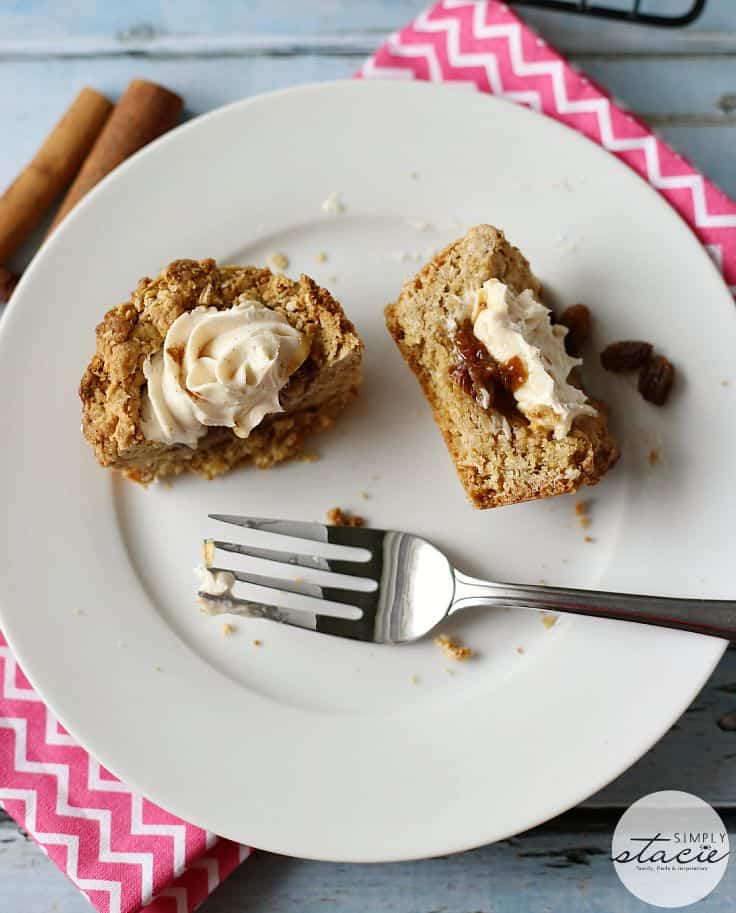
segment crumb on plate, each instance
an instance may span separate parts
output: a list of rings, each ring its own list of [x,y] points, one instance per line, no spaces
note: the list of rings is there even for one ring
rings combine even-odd
[[[213,540],[209,539],[203,542],[201,551],[203,563],[207,568],[211,567],[214,562],[215,546]]]
[[[441,647],[445,654],[449,657],[457,661],[464,661],[474,656],[474,651],[470,648],[462,645],[447,635],[439,635],[434,640],[435,644]]]
[[[552,628],[556,623],[559,617],[555,614],[543,612],[541,615],[541,620],[543,625],[548,629]]]
[[[595,541],[592,536],[586,535],[584,538],[584,542],[588,543],[592,543]]]
[[[581,528],[586,528],[591,525],[591,520],[589,516],[590,502],[586,500],[578,500],[575,505],[575,514],[578,518],[578,521]]]
[[[327,253],[325,252],[318,252],[316,256],[316,260],[321,263],[323,263],[327,261],[328,257]]]
[[[339,507],[333,507],[327,511],[326,518],[328,523],[335,526],[362,527],[366,523],[362,516],[345,511]]]
[[[283,270],[287,268],[289,264],[289,260],[287,256],[280,252],[272,252],[269,256],[267,260],[269,268],[277,270]]]
[[[341,198],[341,194],[338,192],[331,192],[322,203],[321,208],[322,211],[330,214],[339,214],[345,212],[345,206]]]
[[[236,630],[235,626],[229,623],[223,623],[222,628],[222,635],[227,636],[232,635]]]
[[[262,646],[262,641],[259,639],[254,639],[252,642],[254,647],[255,646],[258,647]]]
[[[411,228],[419,232],[422,232],[430,230],[433,224],[428,221],[424,220],[417,220],[407,219],[406,224]]]
[[[409,676],[409,680],[410,684],[414,685],[418,684],[419,680],[417,676],[418,675],[413,674]]]
[[[525,653],[525,651],[524,647],[520,646],[519,645],[516,649],[517,654],[521,655]]]

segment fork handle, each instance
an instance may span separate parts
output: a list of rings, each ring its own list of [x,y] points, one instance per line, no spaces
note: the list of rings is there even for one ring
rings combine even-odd
[[[736,642],[736,600],[685,599],[593,591],[557,587],[488,582],[473,578],[455,571],[455,592],[450,614],[472,606],[505,607],[516,607],[554,611],[573,614],[643,623],[719,637]]]

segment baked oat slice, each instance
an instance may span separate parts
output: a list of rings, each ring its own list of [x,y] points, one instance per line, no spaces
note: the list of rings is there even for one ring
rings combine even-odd
[[[301,454],[306,437],[329,427],[359,392],[362,342],[337,301],[305,274],[297,281],[256,267],[218,266],[214,260],[175,260],[154,279],[142,279],[129,301],[110,309],[97,329],[97,347],[82,380],[83,431],[101,465],[121,471],[130,479],[142,483],[190,471],[210,479],[244,463],[264,468]]]
[[[386,308],[386,323],[400,351],[421,384],[470,500],[480,510],[579,490],[580,486],[596,484],[618,457],[617,445],[609,432],[604,406],[586,396],[578,381],[578,360],[567,356],[563,345],[566,328],[555,324],[540,301],[541,288],[524,256],[495,227],[480,224],[436,255],[413,279],[407,281],[398,299]]]

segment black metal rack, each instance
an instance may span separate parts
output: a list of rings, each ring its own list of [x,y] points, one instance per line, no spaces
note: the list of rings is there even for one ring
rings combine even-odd
[[[642,0],[632,0],[630,9],[613,8],[591,3],[586,0],[513,0],[516,4],[598,17],[653,26],[676,27],[688,25],[699,17],[706,5],[706,0],[694,0],[686,11],[677,15],[648,13],[641,11]]]

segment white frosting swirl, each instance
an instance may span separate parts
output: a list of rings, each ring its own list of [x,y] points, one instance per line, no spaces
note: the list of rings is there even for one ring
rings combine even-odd
[[[142,404],[142,430],[148,440],[194,447],[210,426],[230,427],[238,437],[246,438],[267,414],[282,412],[278,394],[292,373],[304,362],[309,350],[308,339],[280,314],[242,295],[234,306],[226,310],[200,306],[181,315],[171,324],[162,349],[146,359],[142,368],[147,381],[147,393]]]
[[[566,354],[564,343],[568,328],[550,322],[550,311],[535,298],[531,289],[517,295],[503,283],[493,278],[486,281],[471,303],[474,334],[497,362],[504,363],[515,357],[521,359],[527,374],[526,380],[513,391],[518,408],[533,424],[551,429],[556,440],[568,435],[576,416],[597,414],[595,408],[589,404],[583,391],[567,382],[570,370],[583,362]]]

